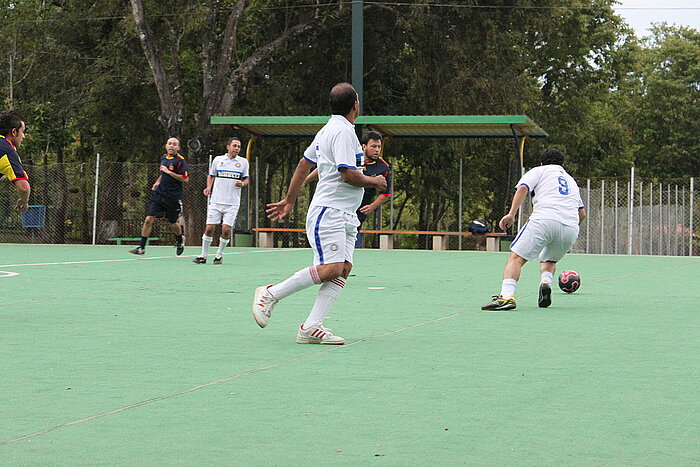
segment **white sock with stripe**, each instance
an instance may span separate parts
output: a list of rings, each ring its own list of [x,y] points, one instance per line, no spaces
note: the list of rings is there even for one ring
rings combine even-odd
[[[226,247],[230,241],[230,239],[219,238],[219,244],[217,252],[216,257],[222,257],[225,249]]]
[[[545,271],[541,273],[541,283],[546,282],[547,282],[551,283],[553,279],[553,274],[554,273]]]
[[[269,287],[268,291],[279,300],[311,286],[315,284],[321,284],[321,282],[316,266],[310,266],[299,271],[284,281],[278,284]]]
[[[208,237],[210,236],[203,235],[202,238],[202,249],[201,256],[205,258],[207,258],[208,254],[208,251],[213,241],[213,237]]]
[[[306,330],[313,326],[320,324],[326,317],[328,313],[336,301],[346,282],[346,280],[340,277],[322,284],[318,292],[316,300],[310,313],[303,325],[301,330]]]
[[[502,283],[501,293],[500,294],[503,298],[508,299],[506,298],[514,297],[517,283],[516,279],[504,279]]]

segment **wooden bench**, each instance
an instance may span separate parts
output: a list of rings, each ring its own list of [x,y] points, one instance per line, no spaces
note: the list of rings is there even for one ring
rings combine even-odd
[[[361,230],[362,233],[378,234],[380,241],[380,249],[393,249],[393,241],[395,235],[411,234],[412,235],[432,235],[432,250],[447,250],[449,237],[456,235],[482,237],[486,237],[486,251],[500,251],[500,238],[506,235],[502,233],[473,234],[469,232],[427,231],[382,230]],[[274,236],[276,232],[290,232],[305,233],[306,229],[292,228],[253,228],[252,230],[256,232],[257,238],[256,246],[263,248],[271,248],[275,246],[274,241]]]
[[[131,237],[127,238],[121,237],[119,238],[109,238],[106,240],[112,242],[116,242],[116,245],[120,246],[124,242],[140,242],[141,238],[142,237]],[[158,237],[149,237],[146,242],[147,246],[151,240],[156,241],[160,240],[160,238]]]

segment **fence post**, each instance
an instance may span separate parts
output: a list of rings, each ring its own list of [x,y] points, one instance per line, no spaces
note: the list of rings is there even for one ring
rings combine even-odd
[[[589,221],[590,217],[590,213],[591,212],[587,212],[586,221],[586,253],[589,253],[590,237],[590,225]],[[590,179],[587,179],[587,191],[586,210],[590,211],[590,197],[591,183]]]
[[[605,212],[605,180],[601,180],[601,213],[600,220],[601,218],[600,227],[600,249],[599,254],[605,254],[604,246],[605,248],[604,236],[605,228],[604,224]]]
[[[95,182],[94,185],[94,193],[93,216],[92,243],[92,245],[96,245],[96,232],[98,198],[99,178],[100,159],[100,155],[98,152],[96,155]]]
[[[635,179],[635,168],[633,165],[631,168],[631,177],[629,187],[628,210],[629,208],[628,223],[628,255],[632,254],[633,225],[633,213],[634,203],[633,199]]]
[[[463,211],[463,160],[464,159],[460,158],[459,175],[459,198],[458,202],[459,206],[458,210],[459,212],[458,226],[459,230],[458,243],[458,250],[462,251],[462,231],[463,227],[462,222],[463,214],[462,209]]]
[[[615,232],[614,247],[614,254],[618,254],[619,234],[619,180],[615,179],[615,200],[614,207],[615,205],[614,214],[614,223],[615,227],[614,232]]]
[[[644,216],[643,209],[643,182],[644,181],[640,180],[639,185],[639,207],[638,207],[640,223],[639,232],[639,254],[642,255],[643,253],[643,220]]]
[[[693,234],[694,212],[694,179],[692,176],[690,179],[690,208],[689,231],[689,256],[693,256]]]

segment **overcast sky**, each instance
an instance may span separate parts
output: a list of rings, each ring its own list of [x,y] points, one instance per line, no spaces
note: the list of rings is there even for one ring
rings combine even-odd
[[[615,8],[616,12],[635,30],[637,36],[640,37],[649,35],[648,29],[652,22],[668,22],[666,23],[690,27],[700,31],[700,0],[618,0],[619,4]]]

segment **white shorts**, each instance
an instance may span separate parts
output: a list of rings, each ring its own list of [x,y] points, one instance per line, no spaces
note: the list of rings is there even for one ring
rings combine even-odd
[[[526,222],[519,232],[517,236],[510,246],[510,250],[528,261],[533,261],[539,257],[539,261],[549,261],[556,262],[560,260],[564,255],[570,251],[578,236],[579,230],[578,225],[574,226],[565,225],[555,220],[543,219],[531,219]]]
[[[213,203],[209,205],[207,212],[207,217],[206,224],[213,224],[217,225],[221,223],[231,226],[234,225],[240,206],[224,204]]]
[[[328,207],[312,206],[308,210],[306,225],[307,237],[310,245],[314,252],[314,265],[320,265],[347,261],[352,264],[357,231],[360,224],[356,214],[343,211]]]

